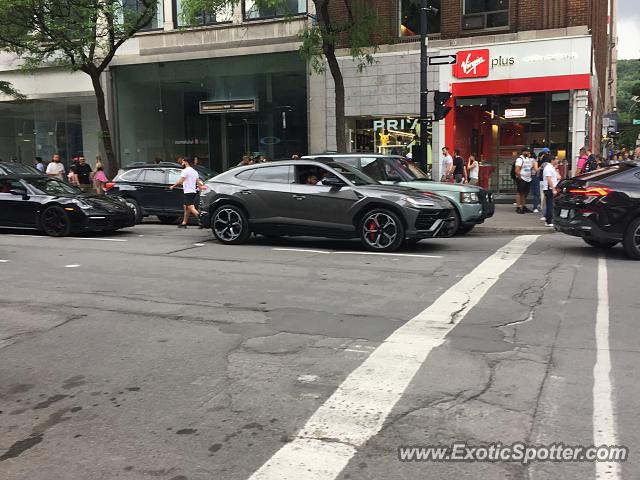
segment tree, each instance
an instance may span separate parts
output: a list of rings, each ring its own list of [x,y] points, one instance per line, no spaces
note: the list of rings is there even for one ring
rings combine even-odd
[[[4,81],[0,81],[0,94],[15,98],[16,99],[23,100],[26,98],[22,94],[15,89],[11,83]]]
[[[100,126],[100,135],[105,153],[105,169],[111,172],[116,168],[116,162],[106,110],[104,90],[101,81],[101,75],[108,67],[118,49],[131,37],[151,22],[157,11],[157,0],[130,0],[126,2],[119,0],[1,0],[0,5],[0,49],[18,55],[22,61],[24,69],[33,69],[41,67],[54,67],[83,72],[90,76],[95,95]]]
[[[347,143],[345,113],[345,90],[343,77],[336,52],[340,47],[348,48],[352,57],[360,70],[374,62],[373,53],[377,50],[379,40],[378,33],[379,19],[374,0],[313,0],[316,13],[313,24],[307,26],[298,34],[302,42],[299,52],[310,64],[315,73],[325,73],[327,64],[335,85],[336,133],[337,150],[343,152],[347,150]],[[237,4],[239,0],[183,0],[181,16],[190,24],[204,12],[214,13],[228,6]],[[275,8],[286,14],[288,2],[284,0],[255,0],[258,8]]]

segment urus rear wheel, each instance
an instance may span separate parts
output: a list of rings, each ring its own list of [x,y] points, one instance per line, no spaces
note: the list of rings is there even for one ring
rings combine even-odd
[[[405,231],[404,225],[398,215],[389,210],[383,209],[377,209],[368,212],[363,216],[358,228],[360,238],[365,248],[371,251],[384,252],[396,251],[401,246],[404,241]]]

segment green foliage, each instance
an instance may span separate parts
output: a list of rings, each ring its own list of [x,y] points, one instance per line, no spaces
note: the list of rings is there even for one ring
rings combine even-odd
[[[629,123],[635,118],[640,118],[640,104],[632,99],[632,95],[640,97],[640,61],[636,60],[619,60],[617,64],[617,74],[618,78],[617,87],[617,106],[620,123]]]
[[[0,94],[12,97],[18,100],[24,100],[25,96],[20,93],[8,82],[4,81],[0,81]]]
[[[157,10],[157,0],[139,0],[139,9],[125,8],[120,0],[0,0],[0,49],[17,54],[22,58],[24,68],[36,68],[44,65],[84,71],[88,73],[99,74],[106,68],[117,50],[123,43],[152,20]]]
[[[356,60],[358,69],[362,70],[366,65],[374,63],[373,53],[378,49],[376,34],[380,29],[380,19],[374,4],[369,0],[312,0],[316,7],[316,11],[320,12],[324,4],[330,4],[334,6],[343,6],[347,13],[346,18],[323,18],[321,22],[315,17],[313,24],[305,26],[299,33],[301,44],[299,52],[302,57],[310,62],[311,68],[318,73],[324,72],[326,68],[324,57],[327,48],[333,50],[343,47],[349,50],[352,57]],[[204,12],[209,13],[216,13],[225,8],[238,4],[240,0],[182,0],[182,11],[178,13],[185,24],[196,25]],[[285,18],[293,19],[292,12],[287,11],[287,0],[255,0],[258,8],[278,9]]]

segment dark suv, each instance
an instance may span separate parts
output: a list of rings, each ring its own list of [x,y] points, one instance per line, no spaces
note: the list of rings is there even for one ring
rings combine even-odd
[[[179,164],[167,162],[157,164],[146,164],[136,163],[122,168],[111,182],[107,183],[105,188],[107,195],[123,197],[136,213],[136,222],[141,223],[143,216],[156,215],[162,223],[171,224],[177,222],[183,213],[183,191],[181,187],[172,190],[168,190],[179,178],[182,170]],[[208,178],[202,171],[198,170],[201,179],[204,183]]]
[[[200,225],[211,228],[215,237],[224,244],[239,244],[245,242],[253,232],[269,236],[316,236],[338,238],[359,238],[367,249],[381,252],[398,250],[406,240],[410,242],[447,233],[454,223],[453,205],[445,198],[406,187],[382,185],[356,169],[329,159],[293,160],[235,168],[208,181],[201,195]]]
[[[628,256],[640,261],[640,164],[628,162],[591,172],[580,176],[564,180],[557,186],[560,191],[554,202],[554,225],[557,230],[570,235],[581,237],[588,245],[599,248],[610,248],[621,242]]]

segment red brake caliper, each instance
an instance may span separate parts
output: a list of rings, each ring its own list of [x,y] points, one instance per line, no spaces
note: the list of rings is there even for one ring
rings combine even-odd
[[[368,224],[367,228],[368,228],[370,240],[375,241],[376,234],[377,230],[376,226],[376,222],[372,219]]]

